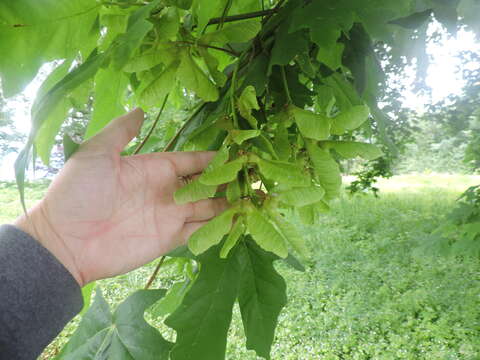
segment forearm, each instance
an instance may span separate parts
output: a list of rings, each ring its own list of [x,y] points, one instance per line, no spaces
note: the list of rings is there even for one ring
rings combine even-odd
[[[81,310],[83,303],[80,287],[69,271],[45,248],[28,234],[11,225],[1,225],[0,230],[0,359],[35,359],[48,344],[52,341],[68,322]]]

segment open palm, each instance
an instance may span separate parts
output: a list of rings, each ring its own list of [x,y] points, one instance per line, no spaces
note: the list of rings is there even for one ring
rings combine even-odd
[[[152,260],[186,241],[191,234],[226,207],[226,199],[210,199],[178,206],[173,199],[173,194],[182,184],[181,177],[201,173],[215,153],[209,152],[157,153],[121,157],[120,152],[138,132],[143,120],[143,112],[139,109],[113,121],[99,134],[82,145],[54,180],[45,197],[32,211],[31,217],[34,226],[33,235],[63,262],[81,285],[97,279],[108,277],[127,272]]]

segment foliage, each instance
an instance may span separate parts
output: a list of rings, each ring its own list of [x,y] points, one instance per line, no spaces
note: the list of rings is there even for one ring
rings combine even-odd
[[[468,0],[449,2],[439,0],[379,1],[330,0],[324,1],[284,0],[268,2],[223,0],[205,1],[154,0],[147,2],[99,2],[95,0],[47,1],[20,0],[0,3],[0,52],[10,54],[0,59],[0,75],[6,96],[16,94],[33,77],[43,62],[65,59],[45,81],[32,109],[32,132],[16,164],[17,181],[23,198],[25,169],[33,153],[48,163],[52,147],[63,122],[75,102],[83,104],[93,92],[93,112],[85,136],[93,136],[126,106],[139,105],[147,109],[160,108],[175,93],[197,97],[199,105],[169,143],[168,150],[219,150],[218,156],[195,184],[176,196],[181,202],[214,195],[210,187],[227,184],[227,196],[233,208],[208,224],[216,231],[200,230],[192,236],[187,248],[169,255],[192,282],[179,305],[164,322],[178,334],[169,354],[163,352],[159,358],[224,360],[227,334],[235,301],[239,303],[248,347],[264,358],[269,359],[278,315],[285,302],[285,286],[271,264],[278,257],[292,263],[293,254],[302,255],[305,244],[293,226],[285,220],[285,214],[295,209],[304,223],[315,223],[340,191],[341,177],[337,158],[362,157],[371,161],[383,154],[374,144],[357,142],[354,133],[377,133],[386,140],[389,120],[376,103],[382,96],[383,72],[374,49],[380,43],[394,50],[389,54],[392,63],[399,64],[404,56],[416,56],[408,51],[411,43],[424,43],[422,32],[433,16],[453,33],[457,29],[458,8],[468,26],[478,26],[467,12],[477,4]],[[130,340],[148,351],[159,345],[155,342],[145,344],[132,335]],[[316,203],[307,202],[310,193],[315,193]],[[74,351],[67,348],[62,355],[73,356]],[[233,227],[235,236],[225,236]],[[291,201],[298,193],[300,201]]]
[[[456,206],[445,218],[443,223],[430,235],[425,238],[424,243],[420,249],[444,255],[451,256],[472,257],[478,259],[480,256],[480,185],[471,187],[458,198]]]
[[[478,323],[474,314],[478,313],[479,260],[437,257],[430,254],[416,256],[413,251],[418,241],[443,222],[443,216],[449,212],[456,198],[465,184],[473,184],[478,180],[470,176],[452,176],[439,178],[424,176],[394,177],[380,184],[382,196],[376,200],[370,195],[343,199],[332,204],[332,211],[324,215],[316,225],[300,228],[311,254],[306,264],[306,272],[301,273],[284,264],[277,263],[275,267],[288,283],[288,302],[281,314],[271,357],[290,360],[326,358],[384,358],[389,355],[393,358],[423,358],[440,359],[448,357],[474,360],[480,350]],[[136,271],[117,278],[102,280],[103,295],[113,309],[134,291],[143,287],[155,264],[150,264]],[[241,315],[236,306],[228,336],[227,359],[256,360],[255,352],[246,350]],[[9,222],[21,211],[14,184],[1,184],[0,217]],[[173,264],[165,266],[155,284],[160,287],[169,288],[183,283]],[[55,349],[70,339],[78,321],[70,324],[40,359],[52,359]],[[161,329],[162,335],[172,342],[175,336],[161,325],[163,317],[153,316],[153,306],[144,313],[147,322]],[[41,197],[44,186],[30,184],[26,186],[28,200]],[[11,202],[15,203],[15,215],[9,209]],[[289,216],[290,221],[298,224],[298,219]]]

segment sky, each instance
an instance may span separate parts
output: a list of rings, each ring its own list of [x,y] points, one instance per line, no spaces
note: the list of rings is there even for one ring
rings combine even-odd
[[[426,81],[431,90],[431,98],[414,93],[412,84],[415,77],[415,68],[407,68],[405,75],[405,82],[407,89],[403,94],[403,105],[421,113],[425,110],[425,105],[429,103],[435,103],[453,94],[459,94],[465,82],[461,73],[456,70],[461,64],[458,54],[463,51],[475,51],[480,54],[480,46],[472,33],[460,30],[455,38],[444,35],[440,42],[429,44],[427,51],[432,59]],[[12,109],[15,125],[18,131],[28,134],[30,127],[30,108],[34,100],[39,87],[53,67],[46,63],[37,76],[26,88],[22,94],[8,100],[7,106]],[[0,160],[0,180],[14,180],[13,163],[17,154],[13,153]],[[467,66],[478,67],[478,64],[467,64]],[[436,31],[434,24],[429,31]]]

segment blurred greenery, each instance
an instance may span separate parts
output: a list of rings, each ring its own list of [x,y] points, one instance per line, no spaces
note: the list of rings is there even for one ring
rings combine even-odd
[[[480,355],[480,299],[478,295],[480,284],[480,263],[476,260],[459,257],[445,258],[417,251],[419,243],[437,226],[451,209],[455,200],[464,189],[479,182],[478,176],[431,176],[403,176],[380,181],[380,198],[376,199],[371,195],[341,198],[333,204],[331,213],[326,214],[318,225],[305,227],[293,218],[309,241],[312,254],[306,265],[306,273],[300,273],[280,263],[276,266],[287,280],[289,303],[281,315],[272,355],[273,359],[460,359],[478,359]],[[156,263],[152,263],[138,270],[116,278],[101,281],[104,294],[112,305],[124,300],[131,292],[144,286]],[[234,319],[230,331],[227,359],[256,359],[255,355],[245,350],[243,332],[239,312],[235,310]],[[13,183],[0,183],[0,218],[3,223],[11,221],[21,212]],[[44,354],[41,359],[49,359],[74,330],[77,320],[73,320]],[[178,279],[171,268],[165,267],[154,286],[169,287]],[[46,184],[28,184],[26,194],[31,204],[45,192]],[[175,335],[162,325],[161,330],[169,338]],[[147,315],[149,321],[159,323]]]

